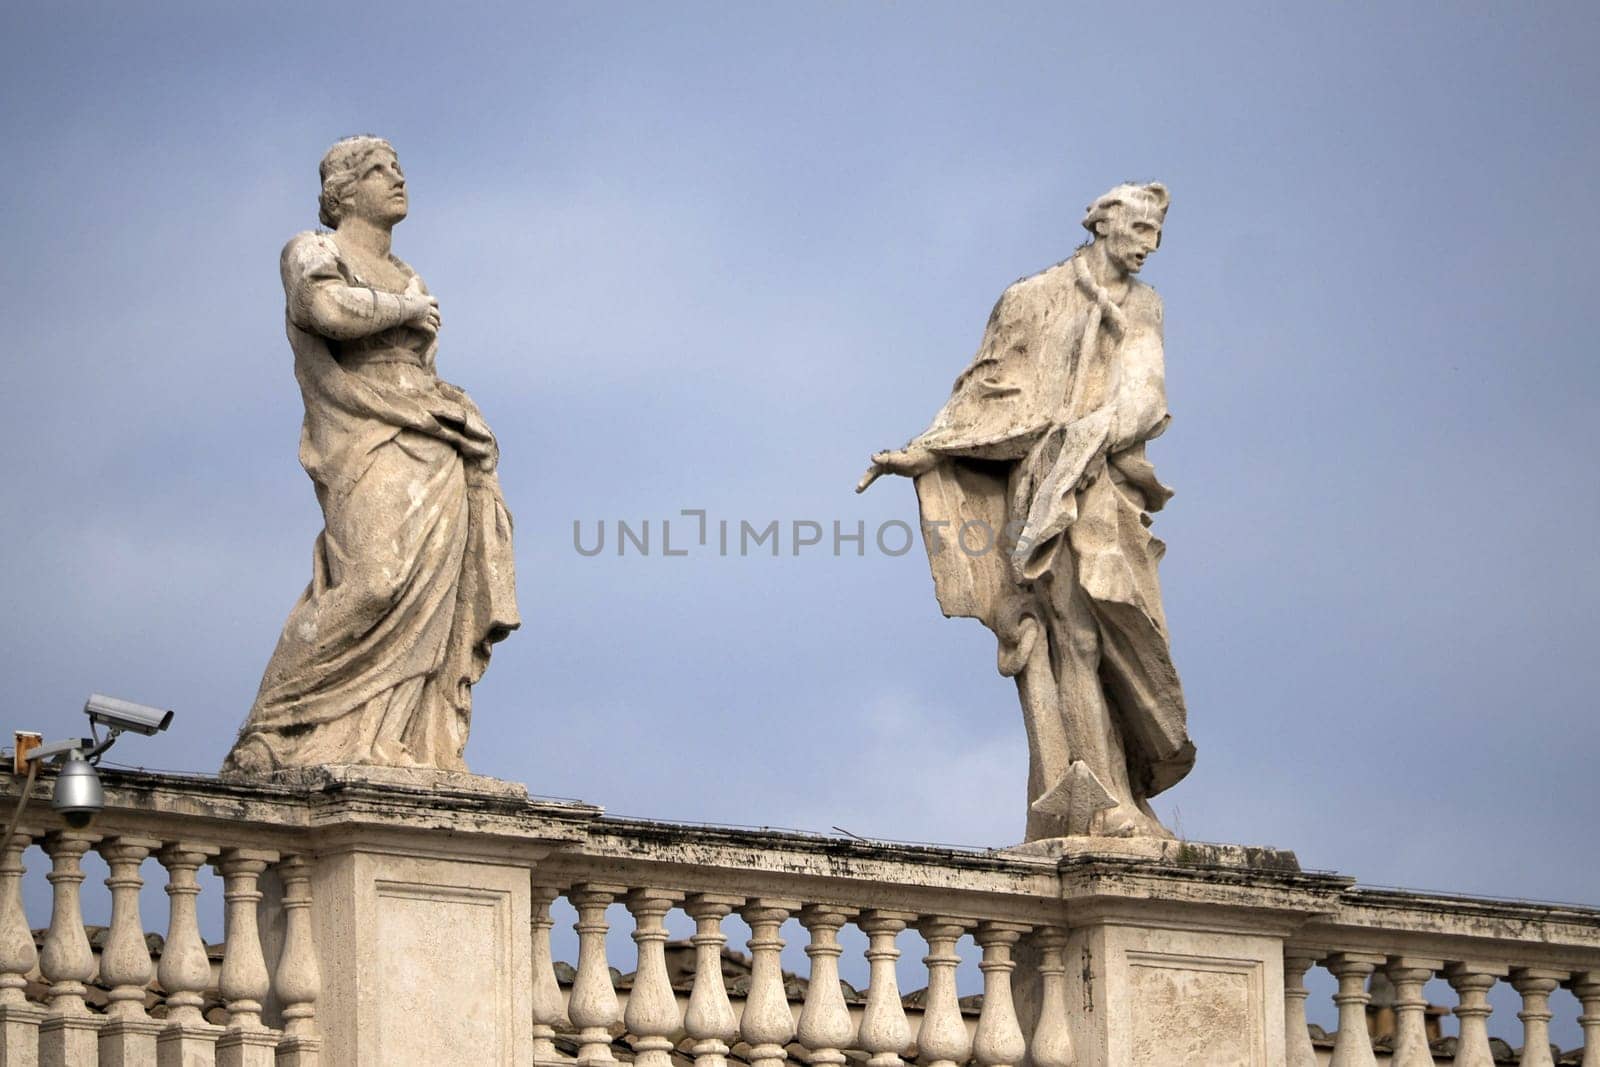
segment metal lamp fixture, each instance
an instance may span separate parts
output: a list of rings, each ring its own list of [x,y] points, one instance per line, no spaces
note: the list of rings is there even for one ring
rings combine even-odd
[[[60,763],[51,802],[52,809],[60,814],[70,828],[85,829],[104,807],[104,794],[95,765],[123,732],[130,731],[150,736],[169,728],[174,712],[93,693],[83,707],[91,722],[91,738],[75,738],[44,744],[40,735],[18,732],[14,754],[14,772],[28,775],[16,809],[2,842],[11,840],[40,768],[53,759]],[[106,728],[105,739],[100,738],[100,728]]]
[[[77,829],[85,828],[104,807],[104,793],[95,767],[78,751],[73,749],[62,763],[51,802],[52,809],[61,814],[68,826]]]

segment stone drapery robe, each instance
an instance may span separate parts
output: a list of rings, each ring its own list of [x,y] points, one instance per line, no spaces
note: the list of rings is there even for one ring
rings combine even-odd
[[[929,429],[911,443],[940,455],[940,462],[915,480],[936,592],[945,616],[978,618],[999,638],[1001,673],[1018,676],[1031,748],[1030,803],[1059,783],[1075,753],[1041,751],[1041,732],[1062,735],[1046,718],[1076,715],[1072,694],[1023,669],[1023,619],[1040,620],[1036,633],[1051,635],[1041,662],[1060,682],[1062,658],[1080,654],[1046,622],[1061,600],[1045,592],[1049,583],[1075,582],[1098,627],[1098,677],[1125,755],[1132,792],[1138,803],[1178,782],[1194,764],[1182,691],[1171,657],[1156,573],[1165,545],[1148,533],[1149,516],[1171,497],[1145,456],[1145,443],[1166,427],[1161,304],[1155,291],[1134,279],[1121,305],[1121,324],[1103,322],[1093,298],[1076,285],[1072,259],[1007,288],[991,315],[978,352]],[[1064,832],[1034,812],[1029,815],[1029,839]],[[1087,487],[1076,487],[1085,467],[1099,474]]]
[[[472,687],[487,668],[492,645],[518,627],[510,519],[498,485],[496,441],[466,393],[436,377],[434,341],[406,324],[368,334],[378,298],[342,257],[331,234],[303,233],[288,242],[281,261],[289,336],[305,407],[299,459],[315,486],[326,524],[314,547],[311,582],[292,610],[224,773],[257,774],[288,767],[358,763],[463,770]],[[410,267],[392,259],[418,293],[427,291]]]

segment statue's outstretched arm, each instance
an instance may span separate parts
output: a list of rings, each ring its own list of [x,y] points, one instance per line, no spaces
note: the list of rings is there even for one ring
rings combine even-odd
[[[1042,428],[1018,416],[1025,392],[1018,380],[1026,364],[1030,324],[1027,304],[1015,285],[1001,295],[989,317],[977,354],[956,380],[948,400],[927,429],[903,448],[874,453],[871,465],[859,481],[855,491],[862,492],[884,473],[916,478],[946,457],[991,460],[1017,460],[1024,456]]]

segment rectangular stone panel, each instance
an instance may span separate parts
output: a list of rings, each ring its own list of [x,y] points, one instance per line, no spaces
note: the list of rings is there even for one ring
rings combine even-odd
[[[1262,965],[1257,961],[1151,952],[1129,951],[1126,956],[1131,1025],[1131,1067],[1172,1067],[1175,1063],[1196,1067],[1267,1067],[1262,1010],[1264,1002]]]
[[[512,894],[496,890],[385,881],[376,883],[377,936],[375,940],[377,971],[384,976],[378,1006],[380,1063],[511,1063],[514,1046],[512,968],[509,950],[516,932]]]

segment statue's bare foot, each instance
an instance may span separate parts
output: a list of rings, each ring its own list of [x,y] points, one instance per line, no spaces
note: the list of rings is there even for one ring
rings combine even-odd
[[[1140,813],[1130,804],[1120,803],[1114,807],[1096,813],[1095,827],[1091,832],[1093,836],[1124,838],[1142,836]]]
[[[378,766],[395,767],[418,767],[418,762],[412,755],[409,749],[403,742],[387,739],[374,741],[371,760],[366,761]]]
[[[1161,822],[1147,802],[1141,799],[1138,803],[1139,815],[1140,820],[1144,827],[1140,835],[1165,840],[1176,840],[1176,835]]]
[[[270,749],[260,737],[252,736],[237,743],[228,755],[220,772],[221,775],[231,777],[262,777],[272,772],[275,768]]]

